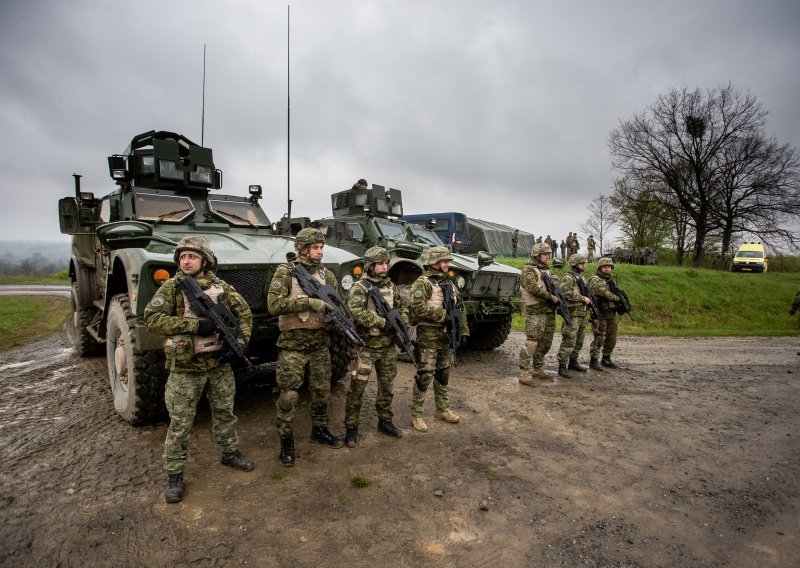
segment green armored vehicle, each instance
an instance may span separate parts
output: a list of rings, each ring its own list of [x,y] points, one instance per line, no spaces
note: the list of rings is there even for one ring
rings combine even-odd
[[[218,260],[215,272],[243,296],[253,313],[253,330],[247,356],[254,365],[238,370],[238,378],[274,371],[277,352],[278,320],[266,311],[266,291],[277,266],[286,262],[286,254],[294,251],[293,238],[279,235],[258,202],[262,195],[261,186],[250,186],[248,197],[219,194],[223,173],[214,166],[211,149],[199,146],[181,135],[163,131],[151,131],[134,137],[125,153],[108,157],[110,175],[117,187],[101,199],[81,190],[80,176],[75,175],[75,196],[59,200],[59,217],[61,233],[72,235],[72,254],[69,271],[72,282],[72,305],[76,334],[76,351],[84,357],[106,353],[115,409],[128,421],[135,424],[161,417],[164,407],[163,390],[167,375],[164,365],[163,337],[148,331],[142,322],[144,308],[162,283],[176,273],[172,250],[183,236],[200,234],[208,241]],[[360,259],[344,251],[326,247],[323,263],[340,277],[346,275],[351,282]],[[349,357],[342,337],[334,334],[333,361],[335,379],[345,375]]]
[[[370,246],[386,247],[390,254],[389,276],[404,292],[422,273],[426,252],[432,246],[443,246],[442,242],[432,230],[399,219],[403,214],[401,191],[376,185],[366,189],[353,188],[332,195],[332,217],[317,220],[309,223],[323,230],[327,245],[340,248],[362,257]],[[519,270],[493,261],[493,256],[485,251],[473,256],[454,254],[450,264],[452,277],[464,298],[470,331],[468,349],[489,350],[501,346],[510,332],[512,315],[517,308],[512,298],[519,290]],[[305,225],[308,221],[300,220],[292,225],[295,229]]]

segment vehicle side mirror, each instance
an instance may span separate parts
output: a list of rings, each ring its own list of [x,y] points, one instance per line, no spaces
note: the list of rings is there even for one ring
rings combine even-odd
[[[119,222],[107,223],[97,228],[97,237],[104,246],[110,250],[117,250],[127,248],[145,248],[153,241],[163,243],[173,247],[177,246],[177,242],[161,237],[152,234],[152,226],[147,223],[139,221],[117,221]]]
[[[72,235],[81,232],[80,215],[80,206],[76,197],[67,197],[59,200],[58,204],[60,233],[68,235]]]
[[[488,252],[484,251],[480,251],[477,256],[478,264],[481,268],[489,265],[494,262],[494,255]]]

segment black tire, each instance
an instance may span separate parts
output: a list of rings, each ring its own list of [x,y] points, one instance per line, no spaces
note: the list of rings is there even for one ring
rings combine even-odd
[[[108,312],[106,349],[110,381],[116,411],[127,421],[132,424],[137,424],[154,421],[165,416],[164,389],[167,373],[164,367],[164,356],[161,350],[139,351],[132,331],[137,323],[137,318],[131,311],[128,294],[120,294],[112,298]]]
[[[331,361],[331,383],[337,383],[349,373],[349,369],[350,363],[354,356],[354,347],[341,332],[337,330],[333,330],[329,332],[331,343],[330,349]]]
[[[487,351],[497,348],[503,344],[507,338],[511,330],[512,316],[509,315],[498,321],[494,321],[477,323],[470,324],[470,334],[466,348],[470,350]]]
[[[88,307],[80,307],[78,300],[79,297],[76,283],[72,284],[71,304],[73,315],[73,322],[75,330],[74,343],[76,353],[81,357],[95,357],[101,355],[104,350],[103,345],[97,341],[92,335],[88,333],[87,328],[95,319],[99,317],[100,310],[94,306]]]

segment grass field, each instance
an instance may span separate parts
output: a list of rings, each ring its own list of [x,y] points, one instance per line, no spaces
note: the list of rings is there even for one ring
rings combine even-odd
[[[626,315],[620,319],[620,333],[638,335],[707,336],[767,336],[790,335],[797,333],[797,316],[789,317],[788,310],[796,293],[800,288],[800,273],[769,272],[761,274],[735,273],[704,269],[693,269],[664,266],[641,266],[620,264],[615,266],[614,277],[620,287],[628,293],[632,305],[634,321]],[[521,269],[528,259],[501,259],[507,264]],[[514,329],[523,330],[524,315],[515,315]],[[585,274],[587,281],[595,272],[597,264],[588,264]],[[566,268],[553,270],[560,278]]]
[[[69,299],[52,296],[0,296],[0,333],[4,339],[0,344],[0,352],[40,339],[57,331],[70,315]]]

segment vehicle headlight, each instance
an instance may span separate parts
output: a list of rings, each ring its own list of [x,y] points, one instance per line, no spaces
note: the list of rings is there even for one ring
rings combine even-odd
[[[354,284],[354,280],[352,276],[348,274],[341,278],[341,284],[342,288],[346,291],[349,291],[353,285]]]
[[[456,285],[459,289],[463,289],[466,283],[466,279],[462,276],[458,276],[456,280]]]

